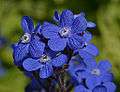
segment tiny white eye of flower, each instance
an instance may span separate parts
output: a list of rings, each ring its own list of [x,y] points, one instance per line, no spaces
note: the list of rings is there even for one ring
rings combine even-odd
[[[40,57],[40,62],[44,63],[49,61],[51,58],[47,55],[42,55],[41,59]]]
[[[60,32],[59,32],[62,37],[68,37],[70,33],[70,28],[65,27],[61,29]]]
[[[99,76],[101,74],[99,69],[93,69],[91,72],[91,74]]]
[[[31,35],[27,33],[25,33],[22,37],[21,39],[22,43],[26,43],[30,42]]]

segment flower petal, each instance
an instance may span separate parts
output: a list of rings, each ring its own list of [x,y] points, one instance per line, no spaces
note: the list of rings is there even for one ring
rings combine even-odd
[[[74,92],[92,92],[92,91],[86,88],[82,85],[79,85],[74,88]]]
[[[82,49],[79,50],[79,55],[84,59],[89,59],[94,58],[92,55]]]
[[[17,44],[19,45],[15,45],[13,48],[14,52],[13,50],[14,63],[17,65],[19,65],[20,64],[21,65],[22,60],[26,57],[27,57],[28,52],[29,54],[29,44]]]
[[[96,27],[96,24],[92,22],[87,22],[87,26],[88,28],[92,28]]]
[[[101,85],[96,87],[93,89],[93,92],[107,92],[107,91],[106,87],[105,87]]]
[[[59,38],[57,39],[50,39],[48,42],[48,46],[49,46],[51,50],[55,51],[59,51],[64,50],[64,49],[66,46],[66,39],[63,39]]]
[[[69,40],[68,44],[71,49],[78,49],[83,47],[84,40],[81,36],[75,35],[74,35],[70,37]]]
[[[70,27],[72,25],[74,18],[74,17],[73,13],[69,10],[64,10],[61,15],[60,18],[60,26],[63,27]]]
[[[64,65],[67,61],[67,56],[63,54],[60,55],[52,60],[52,65],[56,67],[60,67]]]
[[[59,37],[59,33],[58,35],[60,29],[61,28],[53,24],[46,22],[45,21],[42,27],[42,33],[45,38],[55,38]]]
[[[100,61],[98,64],[99,69],[104,72],[110,71],[112,67],[111,63],[107,60],[102,60],[104,61]]]
[[[107,89],[107,91],[105,92],[116,92],[116,85],[114,83],[110,82],[107,82],[103,84]]]
[[[42,65],[38,62],[40,61],[35,59],[29,58],[27,60],[26,58],[23,62],[23,67],[28,71],[33,71],[38,70],[41,66]]]
[[[41,40],[36,39],[32,39],[32,41],[30,43],[30,53],[33,58],[39,57],[43,54],[44,50],[45,44],[40,41]]]
[[[92,38],[92,34],[90,32],[86,31],[83,35],[83,37],[88,44],[90,42]]]
[[[72,25],[72,28],[71,28],[74,34],[75,33],[79,33],[86,30],[87,26],[87,22],[84,16],[80,15],[82,16],[80,16],[76,18],[75,19]]]
[[[22,19],[21,24],[22,28],[25,33],[30,33],[34,31],[34,26],[33,22],[31,18],[27,16],[24,16]]]
[[[48,48],[46,50],[45,48],[45,53],[43,53],[52,58],[55,58],[56,55],[60,54],[60,53],[52,50]]]
[[[86,84],[89,89],[92,89],[98,85],[102,84],[101,83],[100,79],[97,77],[93,77],[95,76],[91,77],[88,77],[86,80]]]
[[[40,70],[39,74],[40,78],[47,78],[51,76],[53,72],[53,69],[51,64],[49,63],[47,63],[43,65],[42,66],[40,69]]]
[[[40,23],[38,22],[34,30],[35,33],[37,33],[41,34],[41,30],[42,31]]]
[[[85,13],[84,12],[80,12],[82,13],[76,14],[74,15],[74,19],[80,16],[84,16],[85,18]]]
[[[113,74],[111,73],[106,73],[101,76],[101,80],[104,82],[109,82],[113,80]]]
[[[84,51],[92,55],[92,56],[96,56],[100,53],[99,52],[96,46],[92,44],[88,44],[85,48],[83,48]]]
[[[60,20],[60,16],[57,10],[56,12],[55,10],[53,19],[57,22],[61,21]]]
[[[94,69],[98,68],[97,67],[97,63],[95,59],[91,58],[87,59],[85,59],[84,62],[89,70]]]

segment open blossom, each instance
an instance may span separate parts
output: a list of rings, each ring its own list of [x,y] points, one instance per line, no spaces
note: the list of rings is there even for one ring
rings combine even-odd
[[[62,67],[67,61],[67,56],[63,54],[56,54],[56,55],[51,53],[51,54],[50,56],[49,52],[44,52],[44,54],[40,56],[40,57],[35,59],[33,58],[28,58],[23,61],[23,67],[28,71],[35,71],[39,70],[39,74],[40,78],[46,78],[50,77],[53,73],[53,66],[56,67]]]
[[[14,55],[14,63],[17,65],[21,65],[22,60],[27,57],[29,56],[29,52],[31,56],[34,57],[38,57],[43,54],[44,49],[45,45],[43,42],[41,42],[39,37],[36,36],[38,35],[34,34],[38,31],[40,31],[39,28],[38,26],[41,26],[39,25],[35,28],[37,28],[39,29],[35,29],[32,21],[30,17],[24,16],[22,19],[21,25],[24,32],[24,34],[21,38],[19,42],[13,46],[14,51],[13,55],[14,53],[13,57]]]
[[[94,59],[89,59],[85,61],[82,61],[85,63],[84,67],[86,68],[77,67],[73,69],[75,69],[74,73],[76,77],[80,78],[85,79],[86,84],[90,90],[91,89],[92,89],[96,86],[101,84],[102,83],[107,82],[111,82],[113,80],[113,76],[110,70],[111,70],[111,66],[112,67],[110,63],[108,63],[110,62],[106,60],[100,61],[99,61],[98,65]]]
[[[84,15],[83,14],[79,14],[79,16],[75,17],[74,18],[74,14],[69,10],[64,10],[60,16],[59,24],[58,26],[50,23],[46,22],[43,24],[42,29],[43,31],[42,32],[43,36],[49,39],[48,44],[49,47],[54,51],[59,51],[64,50],[65,47],[68,46],[73,49],[75,49],[79,48],[83,46],[85,41],[84,41],[83,37],[79,35],[81,33],[86,30],[87,26],[87,22]]]
[[[93,86],[95,86],[102,83],[112,81],[113,80],[113,76],[111,72],[111,67],[112,67],[109,61],[107,60],[99,61],[98,65],[96,62],[97,61],[92,60],[94,61],[89,61],[88,59],[88,63],[90,64],[88,64],[86,69],[85,70],[86,85],[91,89],[95,87]]]

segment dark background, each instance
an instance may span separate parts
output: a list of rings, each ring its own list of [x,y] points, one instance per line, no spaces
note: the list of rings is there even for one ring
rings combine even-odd
[[[22,16],[26,15],[32,17],[36,25],[37,21],[41,21],[41,25],[44,21],[53,21],[52,18],[53,14],[56,9],[60,12],[64,9],[69,9],[73,11],[76,14],[82,11],[86,13],[86,18],[91,21],[95,22],[97,24],[97,28],[93,30],[89,30],[93,33],[94,36],[92,42],[98,47],[100,51],[100,55],[97,58],[98,61],[102,59],[109,59],[113,66],[112,70],[114,74],[115,78],[115,82],[118,87],[119,87],[117,92],[120,92],[120,41],[120,0],[0,0],[0,64],[2,61],[2,65],[0,65],[0,92],[24,92],[24,89],[27,84],[29,80],[23,75],[23,73],[18,70],[13,63],[12,52],[11,45],[16,42],[17,42],[20,37],[22,34],[22,30],[20,24]]]

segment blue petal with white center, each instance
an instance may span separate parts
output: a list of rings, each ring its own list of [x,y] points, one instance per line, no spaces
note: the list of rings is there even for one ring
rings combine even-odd
[[[39,74],[40,78],[47,78],[51,76],[53,72],[53,69],[51,64],[49,63],[45,63],[47,64],[43,64],[41,68],[40,67],[40,71]]]
[[[27,16],[24,16],[22,19],[21,24],[22,28],[25,33],[32,33],[34,31],[34,27],[33,22],[31,18]]]
[[[40,62],[38,62],[40,61],[35,59],[29,58],[27,60],[26,58],[23,62],[23,66],[25,70],[26,69],[28,71],[33,71],[38,70],[41,66]]]
[[[67,56],[63,54],[60,55],[52,60],[52,65],[56,67],[60,67],[64,65],[67,61]]]

